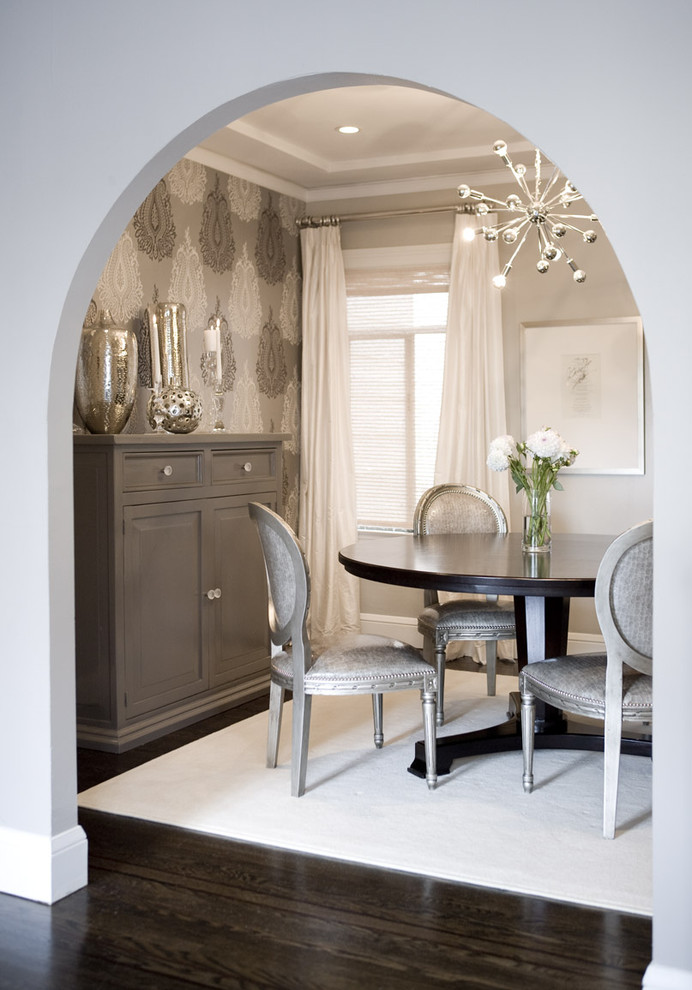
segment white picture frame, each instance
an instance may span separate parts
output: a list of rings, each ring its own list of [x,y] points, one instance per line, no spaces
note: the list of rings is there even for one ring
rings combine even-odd
[[[561,471],[574,474],[644,474],[644,373],[642,324],[638,317],[614,318],[521,324],[522,408],[522,439],[545,426],[554,428],[569,445],[580,452],[574,465]]]

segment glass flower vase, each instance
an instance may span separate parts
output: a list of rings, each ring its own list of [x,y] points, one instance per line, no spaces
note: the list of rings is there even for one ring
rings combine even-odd
[[[535,489],[523,492],[523,516],[522,549],[528,552],[549,552],[551,548],[551,515],[550,492],[543,493]]]

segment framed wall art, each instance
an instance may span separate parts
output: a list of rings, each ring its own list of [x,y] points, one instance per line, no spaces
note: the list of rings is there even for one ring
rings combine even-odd
[[[638,317],[547,323],[525,323],[521,325],[522,395],[522,414],[523,438],[543,427],[551,427],[581,453],[573,466],[561,470],[575,474],[644,474],[644,373],[642,324]]]

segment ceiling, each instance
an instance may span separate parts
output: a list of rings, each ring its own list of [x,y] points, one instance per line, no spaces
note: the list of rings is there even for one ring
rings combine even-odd
[[[492,151],[492,145],[499,137],[507,142],[512,159],[531,165],[533,146],[501,121],[476,107],[428,90],[392,85],[368,85],[325,90],[274,103],[234,121],[202,142],[189,157],[310,202],[403,192],[409,193],[454,188],[463,180],[476,188],[507,181],[507,171]],[[361,130],[355,135],[343,135],[336,130],[343,124],[356,124]]]

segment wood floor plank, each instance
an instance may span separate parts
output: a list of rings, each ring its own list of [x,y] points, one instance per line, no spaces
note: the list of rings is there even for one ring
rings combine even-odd
[[[261,967],[263,986],[274,987],[277,976],[271,966],[285,957],[310,961],[311,978],[301,969],[301,986],[414,988],[455,986],[556,988],[639,987],[650,952],[649,919],[598,911],[349,864],[200,835],[182,830],[90,812],[84,822],[88,834],[98,822],[92,854],[94,892],[99,885],[98,875],[119,873],[121,881],[134,892],[134,904],[143,899],[158,905],[151,926],[161,914],[168,919],[168,931],[200,925],[217,958],[225,948],[243,951],[246,980]],[[240,975],[216,972],[214,978],[221,981]],[[215,919],[223,921],[221,942]],[[348,960],[347,974],[342,971],[343,959]],[[151,946],[149,956],[162,955]],[[101,914],[111,916],[105,903]]]

